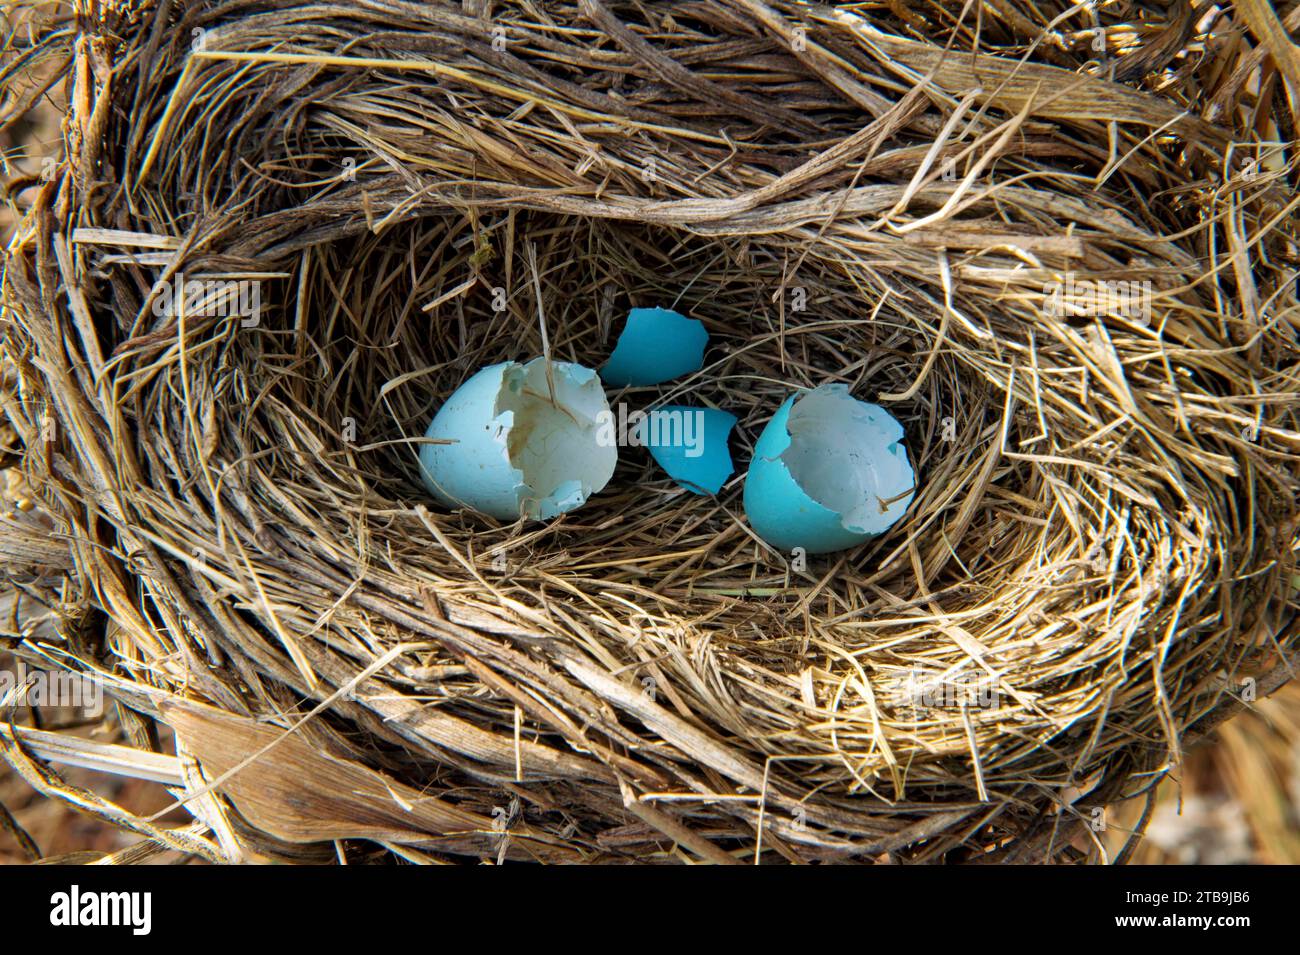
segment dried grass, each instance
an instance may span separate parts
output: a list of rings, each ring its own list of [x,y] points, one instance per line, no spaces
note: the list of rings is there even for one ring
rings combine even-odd
[[[1182,740],[1230,712],[1238,679],[1280,684],[1296,641],[1298,398],[1295,87],[1240,22],[1175,5],[1166,23],[1057,3],[992,2],[974,10],[722,0],[672,4],[375,3],[350,7],[226,5],[101,10],[41,31],[19,62],[67,63],[67,160],[22,223],[5,264],[6,347],[21,379],[7,416],[26,443],[25,474],[72,550],[67,615],[104,612],[106,636],[23,643],[25,652],[100,673],[125,707],[174,725],[215,779],[233,765],[304,791],[311,748],[372,781],[380,771],[462,818],[497,820],[539,859],[772,861],[1077,859],[1101,846],[1078,840],[1093,807],[1140,792],[1181,759]],[[538,355],[540,307],[555,358],[599,365],[628,305],[672,305],[704,321],[713,337],[705,370],[669,387],[613,395],[640,407],[670,399],[719,405],[740,416],[741,471],[714,500],[677,490],[641,452],[625,451],[612,485],[582,510],[546,525],[510,526],[432,506],[417,481],[415,445],[437,403],[480,364]],[[761,426],[789,391],[829,381],[886,404],[904,422],[921,486],[907,519],[876,542],[799,567],[751,534],[739,505],[744,463]],[[261,321],[153,311],[159,283],[183,273],[259,280]],[[253,798],[278,789],[235,779],[213,790],[274,839],[376,838],[367,818],[293,818]],[[1150,316],[1053,314],[1052,283],[1150,281]],[[914,673],[990,680],[995,706],[925,709],[907,695]],[[249,831],[218,822],[204,783],[211,843],[188,830],[164,838],[216,859]],[[390,822],[407,799],[394,789],[381,840],[405,858],[434,859]],[[502,843],[450,832],[439,851],[497,858]],[[182,697],[228,714],[177,726]],[[247,716],[294,730],[250,741]]]

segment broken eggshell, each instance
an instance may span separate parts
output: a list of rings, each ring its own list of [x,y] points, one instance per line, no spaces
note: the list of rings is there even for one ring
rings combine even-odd
[[[736,415],[714,408],[670,405],[650,410],[638,425],[638,438],[665,472],[679,485],[695,494],[715,495],[735,470],[729,448],[729,436],[737,421]]]
[[[801,547],[809,555],[847,549],[882,533],[902,517],[913,500],[915,479],[902,439],[905,433],[898,421],[883,408],[854,399],[843,384],[829,384],[787,399],[765,427],[755,446],[744,489],[744,506],[751,527],[764,541],[787,553]]]
[[[660,308],[634,308],[629,313],[626,324],[609,359],[600,371],[601,378],[608,384],[616,387],[656,385],[700,369],[708,335],[702,323],[671,310]]]
[[[425,437],[449,443],[423,445],[419,454],[422,479],[436,498],[448,507],[467,507],[502,520],[549,519],[578,507],[605,486],[614,472],[618,454],[616,445],[598,439],[598,419],[610,412],[597,372],[577,364],[553,361],[548,382],[547,359],[539,357],[523,364],[514,361],[487,366],[466,380],[436,412]]]

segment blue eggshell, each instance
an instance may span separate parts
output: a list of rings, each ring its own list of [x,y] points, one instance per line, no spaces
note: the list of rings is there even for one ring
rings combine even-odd
[[[613,352],[600,371],[601,378],[608,384],[616,387],[656,385],[700,369],[703,363],[703,352],[709,337],[701,321],[685,317],[674,311],[661,308],[635,308],[630,311],[625,329],[619,337]]]
[[[651,410],[637,428],[639,439],[655,460],[674,481],[684,488],[696,494],[717,494],[734,470],[727,439],[738,420],[735,416],[721,409],[670,405]]]
[[[467,507],[505,521],[524,518],[547,520],[579,506],[608,482],[617,463],[617,446],[601,440],[599,424],[610,412],[595,371],[572,363],[552,362],[549,380],[543,358],[524,363],[507,362],[482,368],[461,385],[434,415],[425,436],[450,443],[423,445],[419,453],[422,479],[436,498],[448,507]],[[553,382],[554,395],[546,395]]]
[[[461,385],[440,408],[427,429],[426,437],[454,442],[450,444],[424,444],[420,451],[421,474],[426,485],[440,502],[450,507],[468,507],[504,520],[513,520],[519,516],[517,489],[522,482],[522,473],[510,463],[505,436],[513,420],[513,411],[497,412],[497,401],[507,369],[520,367],[515,361],[483,367]]]
[[[914,497],[914,474],[901,441],[903,429],[885,409],[851,398],[843,385],[834,384],[786,399],[757,440],[745,484],[743,503],[751,527],[766,542],[787,553],[801,547],[808,554],[826,553],[850,548],[884,532],[903,515]],[[854,502],[840,511],[821,502],[833,497]],[[878,498],[891,499],[913,489],[881,513]],[[813,398],[805,413],[796,410],[796,403]],[[798,445],[792,440],[791,426],[802,435]],[[792,472],[791,467],[807,477],[802,485]]]

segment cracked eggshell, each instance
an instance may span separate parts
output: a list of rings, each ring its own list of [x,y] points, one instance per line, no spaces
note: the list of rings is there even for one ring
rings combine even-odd
[[[629,313],[626,324],[610,357],[600,371],[601,378],[608,384],[616,387],[657,385],[701,368],[708,334],[701,322],[664,308],[633,308]]]
[[[716,408],[667,405],[650,411],[638,426],[639,439],[662,469],[680,486],[698,495],[716,495],[734,471],[729,448],[729,436],[737,421],[736,415]]]
[[[765,541],[786,553],[802,547],[809,555],[847,549],[883,533],[904,515],[914,496],[915,477],[903,443],[904,428],[883,408],[854,399],[843,384],[829,384],[787,399],[766,426],[756,443],[744,490],[744,506],[751,527]]]
[[[523,364],[511,361],[482,368],[463,383],[438,410],[427,430],[426,437],[450,443],[423,445],[419,454],[422,479],[436,498],[449,507],[466,507],[508,522],[519,518],[547,520],[578,507],[607,484],[617,464],[617,445],[599,440],[599,420],[610,413],[602,384],[593,370],[574,363],[550,362],[555,394],[552,402],[544,357]]]

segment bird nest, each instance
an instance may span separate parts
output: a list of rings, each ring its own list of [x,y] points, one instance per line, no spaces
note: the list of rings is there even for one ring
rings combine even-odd
[[[133,721],[169,723],[196,766],[187,801],[208,828],[185,844],[227,858],[240,846],[369,838],[398,853],[536,859],[769,861],[1083,858],[1097,845],[1103,806],[1141,793],[1242,696],[1284,680],[1293,626],[1298,442],[1295,179],[1285,75],[1224,11],[1152,22],[1065,4],[869,8],[742,0],[628,4],[580,3],[121,6],[37,35],[25,65],[44,60],[69,90],[65,159],[42,184],[6,261],[7,350],[20,375],[9,417],[26,442],[25,473],[71,551],[63,636],[26,649],[101,680]],[[631,409],[684,400],[734,412],[736,472],[717,495],[694,495],[671,483],[643,449],[623,448],[613,481],[579,510],[547,522],[507,524],[435,503],[419,481],[418,444],[439,403],[481,365],[542,355],[595,367],[607,357],[629,306],[668,306],[702,321],[712,337],[702,370],[665,386],[610,392]],[[775,551],[749,529],[740,499],[757,432],[789,394],[830,381],[886,408],[903,423],[918,485],[905,519],[866,545],[825,557]]]

